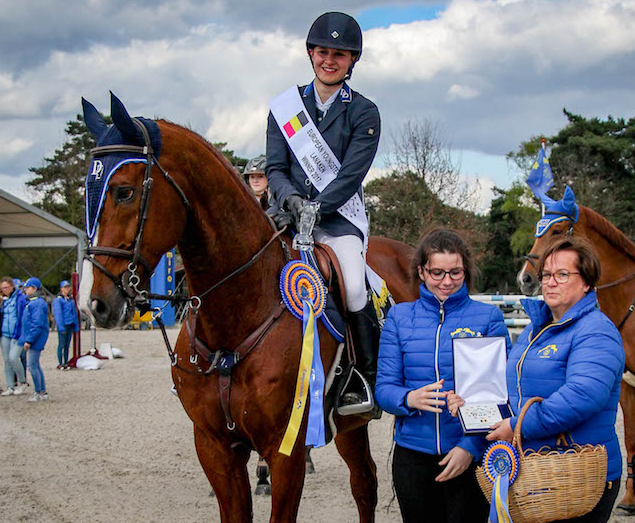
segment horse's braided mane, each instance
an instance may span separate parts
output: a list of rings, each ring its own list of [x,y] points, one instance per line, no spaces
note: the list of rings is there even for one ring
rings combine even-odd
[[[587,207],[580,206],[580,209],[584,211],[586,215],[587,226],[595,230],[609,242],[615,248],[622,251],[635,260],[635,244],[629,240],[627,236],[605,218],[591,209]]]

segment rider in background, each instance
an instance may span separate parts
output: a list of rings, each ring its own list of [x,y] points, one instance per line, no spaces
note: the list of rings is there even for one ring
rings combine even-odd
[[[251,189],[264,210],[268,210],[270,206],[269,201],[269,191],[265,169],[266,159],[265,155],[261,155],[251,159],[246,165],[243,172],[244,179]]]
[[[314,240],[327,245],[336,253],[341,267],[346,290],[347,321],[350,326],[355,348],[357,366],[373,388],[375,384],[379,330],[376,326],[375,313],[366,292],[364,233],[339,213],[338,209],[357,193],[363,198],[361,186],[375,156],[380,136],[380,117],[376,105],[357,92],[350,89],[346,83],[362,53],[362,32],[356,21],[345,13],[329,12],[318,17],[310,28],[306,42],[308,56],[315,76],[312,82],[298,89],[301,100],[320,133],[342,165],[335,179],[320,192],[315,188],[289,147],[273,115],[269,115],[267,134],[267,177],[274,199],[283,210],[293,213],[297,227],[305,200],[320,203],[320,220],[314,230]],[[350,403],[359,403],[364,399],[358,394],[348,398]]]

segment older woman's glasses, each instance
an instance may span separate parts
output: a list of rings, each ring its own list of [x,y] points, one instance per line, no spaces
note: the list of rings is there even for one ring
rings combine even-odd
[[[464,276],[466,272],[464,268],[454,268],[449,271],[444,270],[439,268],[434,268],[430,269],[426,267],[425,269],[433,280],[440,281],[444,279],[447,273],[453,281],[461,280]]]
[[[570,275],[575,274],[581,274],[578,272],[573,272],[566,270],[560,270],[553,273],[545,271],[541,273],[540,279],[542,284],[547,284],[550,280],[552,276],[553,276],[557,284],[562,284],[569,282]]]

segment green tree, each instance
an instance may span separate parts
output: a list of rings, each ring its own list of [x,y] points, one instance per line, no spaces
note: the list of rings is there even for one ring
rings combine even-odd
[[[222,153],[239,172],[243,170],[248,161],[248,159],[241,157],[235,155],[233,150],[226,150],[227,142],[215,142],[211,144]]]
[[[546,143],[551,146],[550,162],[554,176],[555,186],[550,195],[556,199],[560,198],[566,185],[570,185],[575,193],[577,202],[593,209],[604,216],[628,235],[631,239],[635,238],[635,162],[635,118],[628,119],[608,117],[604,120],[597,118],[586,118],[563,109],[568,124],[553,137],[545,137]],[[517,151],[508,154],[508,158],[516,163],[525,174],[529,173],[530,166],[537,156],[542,137],[536,136],[522,143]]]
[[[522,182],[516,181],[508,191],[495,187],[494,191],[497,196],[491,203],[487,230],[489,240],[486,253],[481,265],[482,287],[486,292],[514,293],[518,291],[515,278],[522,265],[522,256],[529,252],[534,242],[534,231],[535,225],[540,216],[537,206],[533,204],[527,187]]]
[[[76,119],[67,122],[65,132],[68,137],[67,141],[49,158],[45,158],[43,167],[33,167],[29,169],[35,176],[25,184],[33,189],[37,198],[34,204],[47,212],[79,228],[84,230],[84,184],[89,162],[89,150],[95,146],[95,141],[86,126],[81,115],[77,115]],[[106,123],[111,123],[110,117],[105,117]]]

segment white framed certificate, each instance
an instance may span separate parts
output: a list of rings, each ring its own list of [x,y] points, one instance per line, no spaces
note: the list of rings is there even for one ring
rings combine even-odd
[[[459,418],[465,434],[480,434],[489,432],[492,425],[512,415],[508,403],[508,396],[506,382],[506,365],[507,361],[506,338],[502,337],[486,337],[456,338],[452,339],[453,347],[454,373],[455,392],[465,400],[465,405],[459,408]]]

